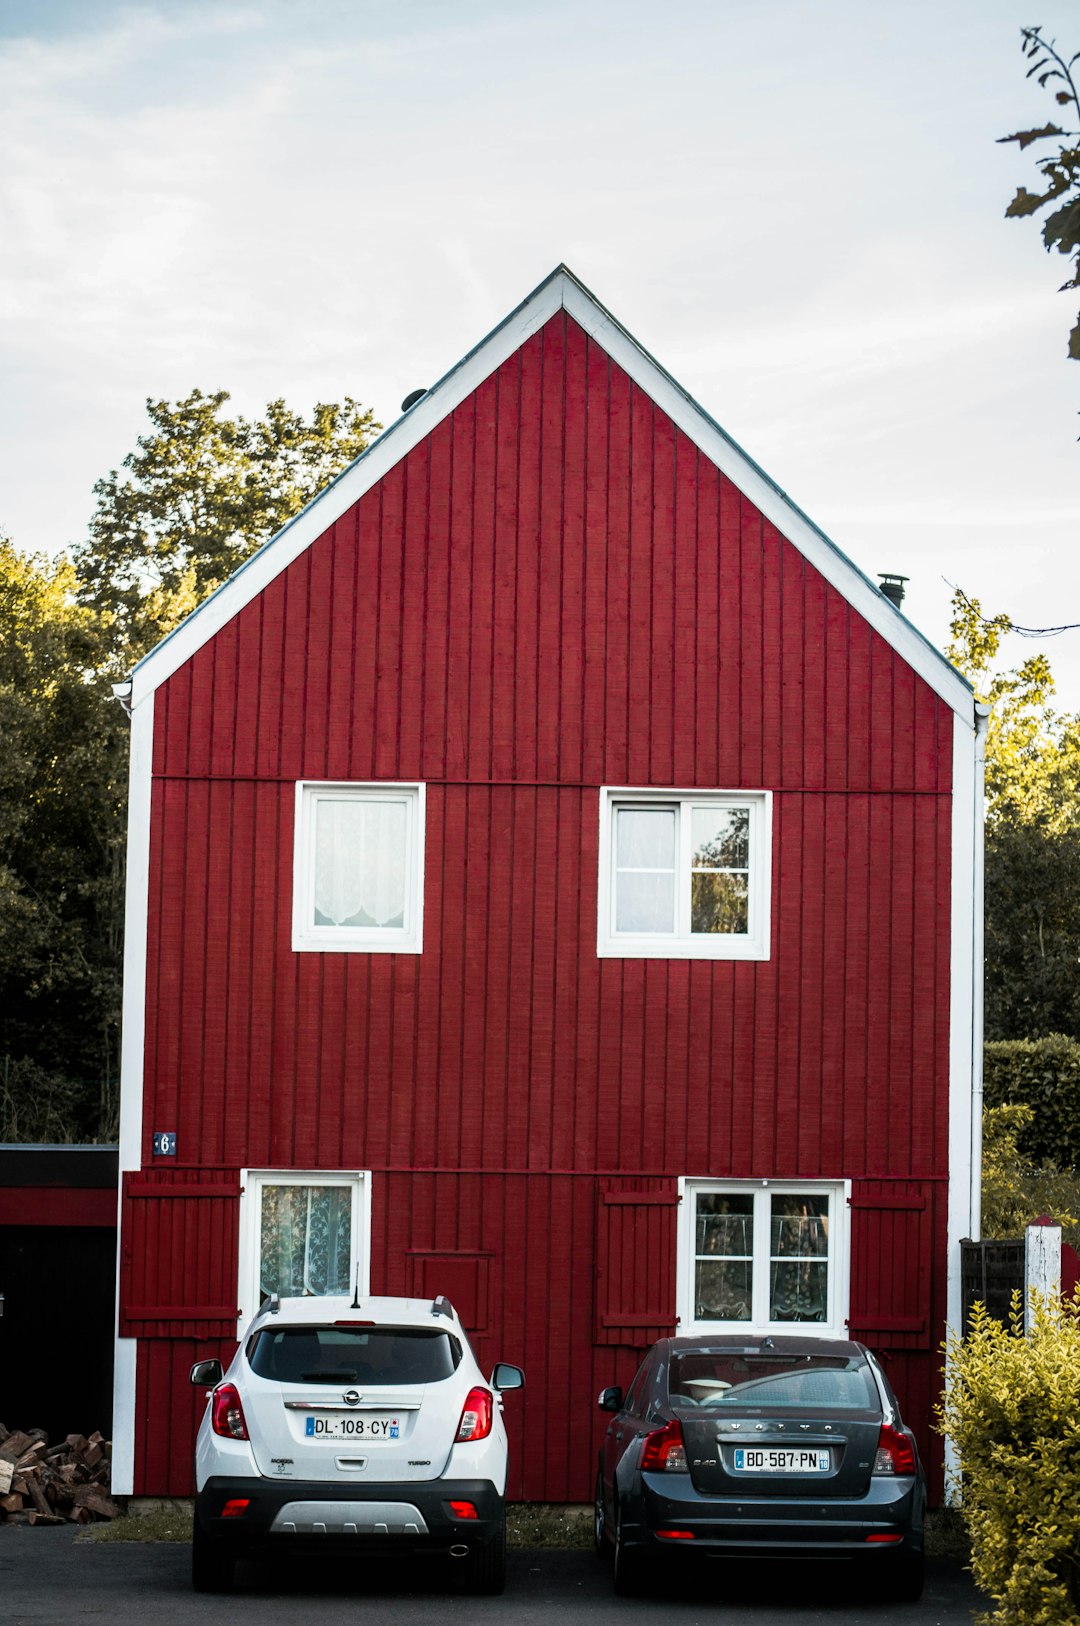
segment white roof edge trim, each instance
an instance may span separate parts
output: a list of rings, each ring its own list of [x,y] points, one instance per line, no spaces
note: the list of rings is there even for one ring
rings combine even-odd
[[[865,575],[593,296],[565,265],[558,266],[526,299],[298,514],[252,556],[132,670],[132,703],[137,703],[169,677],[351,507],[562,307],[569,313],[654,402],[938,694],[974,728],[974,696],[966,680]]]

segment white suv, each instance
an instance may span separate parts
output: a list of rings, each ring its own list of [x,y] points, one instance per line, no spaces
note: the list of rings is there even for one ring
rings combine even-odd
[[[212,1388],[197,1439],[192,1584],[200,1591],[230,1590],[237,1558],[300,1550],[394,1554],[433,1553],[456,1559],[467,1590],[493,1594],[504,1590],[507,1447],[500,1392],[523,1385],[521,1369],[499,1362],[486,1382],[456,1313],[446,1299],[307,1297],[267,1301],[252,1322],[227,1372],[216,1359],[192,1367],[191,1382]]]

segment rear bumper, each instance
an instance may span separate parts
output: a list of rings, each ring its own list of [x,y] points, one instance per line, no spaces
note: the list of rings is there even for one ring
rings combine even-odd
[[[810,1557],[866,1556],[873,1560],[889,1553],[922,1551],[925,1491],[921,1479],[875,1479],[866,1495],[853,1500],[707,1497],[695,1491],[687,1476],[646,1474],[637,1504],[624,1510],[622,1537],[628,1545],[729,1556],[741,1554]],[[683,1536],[659,1534],[666,1530],[686,1532]]]
[[[407,1553],[449,1554],[452,1548],[484,1547],[493,1537],[503,1518],[504,1500],[491,1481],[445,1480],[416,1483],[333,1484],[301,1481],[280,1482],[263,1479],[211,1477],[195,1497],[195,1514],[204,1537],[237,1556],[312,1549],[324,1552]],[[456,1518],[450,1503],[471,1502],[478,1518]],[[231,1502],[236,1511],[225,1512]]]

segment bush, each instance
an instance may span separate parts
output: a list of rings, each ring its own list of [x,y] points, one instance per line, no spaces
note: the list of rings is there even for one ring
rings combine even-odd
[[[1020,1294],[1016,1294],[1011,1328],[991,1319],[982,1306],[976,1306],[967,1338],[949,1340],[950,1375],[941,1419],[958,1452],[962,1481],[962,1512],[971,1543],[975,1579],[998,1606],[980,1619],[995,1626],[1076,1626],[1080,1621],[1080,1305],[1035,1299],[1032,1329],[1023,1336]]]
[[[1045,1213],[1061,1223],[1065,1239],[1075,1243],[1077,1226],[1080,1222],[1080,1179],[1074,1170],[1060,1170],[1053,1162],[1038,1165],[1021,1153],[1018,1143],[1034,1118],[1032,1107],[1024,1105],[1006,1105],[985,1108],[983,1116],[982,1209],[982,1237],[993,1240],[1023,1237],[1027,1223]]]
[[[1009,1103],[1031,1106],[1034,1115],[1029,1129],[1021,1136],[1021,1148],[1036,1161],[1052,1160],[1062,1167],[1080,1166],[1080,1042],[1058,1033],[1040,1039],[1000,1041],[986,1044],[984,1052],[984,1093],[986,1106],[999,1107]]]

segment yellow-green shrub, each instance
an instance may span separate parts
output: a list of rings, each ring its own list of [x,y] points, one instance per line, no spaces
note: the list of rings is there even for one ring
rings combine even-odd
[[[954,1442],[961,1469],[962,1512],[972,1545],[972,1567],[977,1581],[998,1607],[982,1619],[996,1626],[1080,1626],[1080,1311],[1075,1303],[1034,1299],[1032,1330],[1023,1336],[1020,1296],[1015,1295],[1012,1327],[1001,1325],[976,1305],[968,1337],[950,1339],[948,1387],[942,1413],[944,1429]]]
[[[1080,1177],[1074,1169],[1061,1169],[1051,1162],[1038,1164],[1019,1149],[1021,1140],[1035,1113],[1027,1104],[1004,1104],[984,1108],[982,1152],[982,1237],[989,1239],[1022,1237],[1028,1222],[1042,1214],[1049,1214],[1063,1226],[1066,1239],[1075,1243],[1074,1233],[1080,1216]]]

